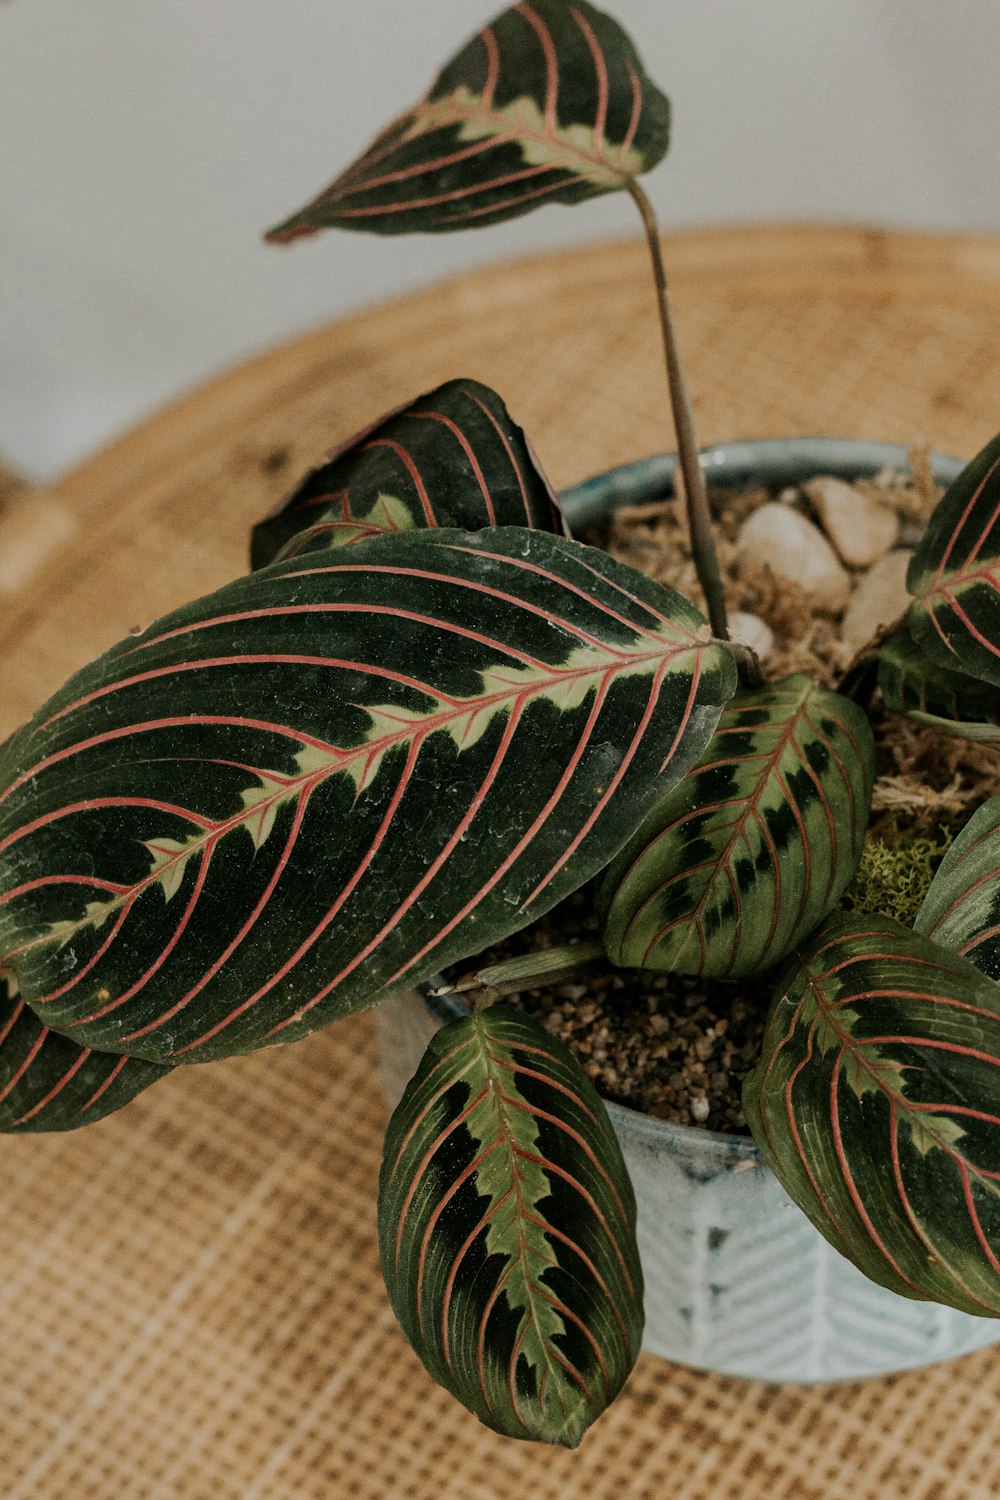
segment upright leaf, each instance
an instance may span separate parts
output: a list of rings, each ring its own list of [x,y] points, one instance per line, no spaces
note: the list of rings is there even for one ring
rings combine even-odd
[[[633,44],[614,20],[584,0],[527,0],[504,11],[445,66],[425,98],[386,129],[353,165],[305,208],[270,232],[271,241],[287,241],[334,225],[385,234],[458,229],[506,220],[548,202],[575,202],[624,187],[663,158],[669,142],[669,103],[646,75]]]
[[[619,1391],[637,1359],[642,1327],[642,1277],[635,1240],[635,1202],[624,1162],[602,1101],[567,1049],[538,1023],[510,1005],[495,1005],[477,1017],[454,1022],[437,1033],[389,1125],[380,1184],[379,1229],[382,1265],[391,1300],[405,1333],[432,1375],[490,1427],[508,1436],[539,1439],[572,1447]]]
[[[18,995],[12,985],[0,978],[0,1132],[64,1131],[94,1122],[122,1107],[152,1083],[165,1076],[169,1068],[127,1057],[95,1052],[49,1030]]]
[[[908,570],[907,585],[915,598],[908,612],[908,624],[915,639],[938,663],[1000,687],[1000,435],[967,465],[939,502]]]
[[[990,799],[978,809],[952,844],[935,875],[914,926],[940,946],[967,959],[979,970],[995,980],[1000,979],[1000,795]]]
[[[702,760],[654,809],[609,869],[601,894],[605,944],[612,960],[621,965],[719,977],[752,974],[778,961],[835,905],[857,867],[867,825],[874,772],[874,745],[868,721],[857,705],[798,674],[760,689],[738,693],[727,706]]]
[[[934,1300],[977,1315],[1000,1316],[1000,989],[968,963],[888,918],[837,914],[830,918],[792,975],[769,1015],[761,1060],[745,1082],[743,1103],[755,1138],[785,1188],[829,1241],[874,1280],[905,1296]]]
[[[878,684],[886,707],[959,738],[1000,746],[1000,695],[995,688],[934,661],[905,629],[885,640],[878,650]]]
[[[593,549],[540,532],[508,528],[485,532],[415,531],[272,566],[183,609],[117,646],[74,678],[4,750],[0,813],[0,961],[47,1024],[89,1047],[163,1060],[199,1061],[299,1036],[479,950],[535,918],[606,864],[663,789],[699,756],[735,683],[729,651],[711,642],[694,606]]]
[[[396,411],[350,441],[309,474],[281,509],[254,528],[251,559],[255,569],[282,558],[352,543],[381,533],[423,527],[459,527],[472,531],[486,527],[514,525],[560,533],[566,530],[556,498],[521,428],[513,422],[502,400],[487,386],[465,379],[451,381]]]

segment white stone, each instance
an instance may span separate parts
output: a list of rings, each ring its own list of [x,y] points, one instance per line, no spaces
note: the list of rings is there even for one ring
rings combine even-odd
[[[899,515],[890,506],[864,494],[852,485],[833,477],[818,477],[805,484],[804,491],[817,509],[823,527],[843,561],[853,568],[867,568],[888,552],[899,541]]]
[[[906,608],[910,598],[905,582],[907,569],[912,553],[907,549],[899,549],[889,553],[877,562],[859,581],[842,621],[842,634],[844,641],[852,651],[858,651],[870,641],[880,627],[892,623]]]
[[[766,660],[772,651],[774,643],[774,634],[766,622],[753,614],[745,612],[734,612],[729,618],[730,635],[733,640],[751,648],[762,662]]]
[[[738,541],[739,562],[768,566],[776,576],[796,583],[808,593],[814,605],[822,609],[837,610],[846,602],[851,590],[850,579],[830,544],[819,529],[797,511],[777,502],[768,502],[753,513],[742,526]]]

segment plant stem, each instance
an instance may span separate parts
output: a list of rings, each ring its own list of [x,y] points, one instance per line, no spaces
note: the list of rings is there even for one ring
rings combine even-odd
[[[727,641],[729,636],[723,588],[703,475],[700,464],[691,402],[678,347],[660,242],[659,229],[652,204],[638,182],[631,180],[628,187],[641,215],[651,256],[665,356],[667,377],[687,512],[693,560],[705,598],[708,615],[714,636]]]
[[[587,940],[518,956],[465,975],[452,984],[439,986],[430,993],[436,997],[452,994],[462,994],[478,1009],[503,996],[542,986],[559,983],[608,964],[603,944],[598,940]]]

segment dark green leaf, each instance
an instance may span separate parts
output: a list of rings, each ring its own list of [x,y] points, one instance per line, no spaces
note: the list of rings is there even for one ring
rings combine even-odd
[[[904,629],[887,640],[878,649],[878,684],[886,707],[959,738],[1000,746],[1000,695],[995,688],[932,660]]]
[[[993,797],[979,808],[952,844],[935,875],[914,926],[940,946],[967,959],[978,969],[993,979],[1000,979],[1000,797]]]
[[[92,1051],[49,1030],[6,981],[0,978],[0,1132],[66,1131],[88,1124],[114,1112],[167,1073],[170,1069],[133,1058]]]
[[[443,69],[426,97],[386,129],[351,167],[304,209],[274,229],[268,237],[280,243],[333,225],[385,234],[459,229],[502,221],[549,202],[575,202],[624,187],[663,158],[669,141],[669,103],[645,74],[636,50],[618,23],[585,0],[528,0],[501,13]]]
[[[600,1097],[567,1049],[537,1022],[510,1005],[496,1005],[474,1018],[455,1021],[437,1033],[389,1125],[380,1184],[379,1228],[382,1265],[392,1303],[407,1336],[432,1375],[490,1427],[508,1436],[574,1445],[622,1387],[638,1356],[642,1325],[642,1277],[635,1240],[635,1202],[621,1152]]]
[[[915,639],[939,664],[1000,686],[1000,435],[963,470],[941,499],[910,565],[906,584],[915,598],[908,612],[908,624]]]
[[[866,717],[856,705],[799,674],[759,689],[738,693],[723,712],[716,734],[698,765],[654,809],[608,871],[600,898],[607,951],[616,964],[684,973],[734,977],[754,973],[780,960],[836,903],[857,867],[867,825],[874,770],[874,745]]]
[[[425,527],[461,527],[472,532],[485,527],[515,525],[562,534],[566,530],[556,499],[521,428],[513,422],[502,400],[487,386],[468,379],[451,381],[395,412],[356,437],[309,474],[279,511],[258,525],[253,532],[252,563],[256,569],[282,558],[352,543],[383,532]]]
[[[761,1061],[746,1081],[743,1104],[755,1138],[785,1188],[829,1241],[874,1280],[906,1296],[934,1300],[975,1314],[1000,1315],[1000,989],[968,963],[886,917],[833,915],[812,945],[769,1015]]]
[[[731,655],[714,643],[694,606],[596,550],[540,532],[508,528],[485,532],[413,531],[274,565],[195,603],[123,642],[75,677],[3,751],[0,799],[0,960],[46,1023],[88,1046],[162,1060],[200,1061],[301,1035],[475,952],[531,921],[605,865],[660,793],[700,755],[735,684]]]

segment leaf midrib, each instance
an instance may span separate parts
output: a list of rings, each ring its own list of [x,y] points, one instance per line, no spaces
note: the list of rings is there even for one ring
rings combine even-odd
[[[667,650],[634,652],[616,662],[555,671],[543,680],[505,692],[501,690],[478,699],[464,699],[425,720],[345,751],[331,745],[334,764],[289,777],[285,786],[205,831],[201,836],[191,841],[171,859],[163,862],[125,890],[102,904],[102,920],[136,898],[147,888],[162,881],[167,872],[197,856],[234,831],[238,831],[271,810],[275,803],[310,796],[317,785],[335,775],[345,773],[357,759],[371,759],[385,754],[398,745],[427,739],[431,734],[447,728],[448,724],[474,714],[499,710],[500,706],[509,702],[511,710],[564,684],[593,676],[596,687],[614,675],[632,671],[639,663],[659,661],[687,650],[699,651],[697,643],[689,647],[672,645]],[[61,927],[60,945],[94,920],[86,915]],[[54,940],[44,934],[18,948],[19,954]],[[101,799],[94,799],[93,807],[101,807]],[[76,811],[86,810],[78,803]]]

